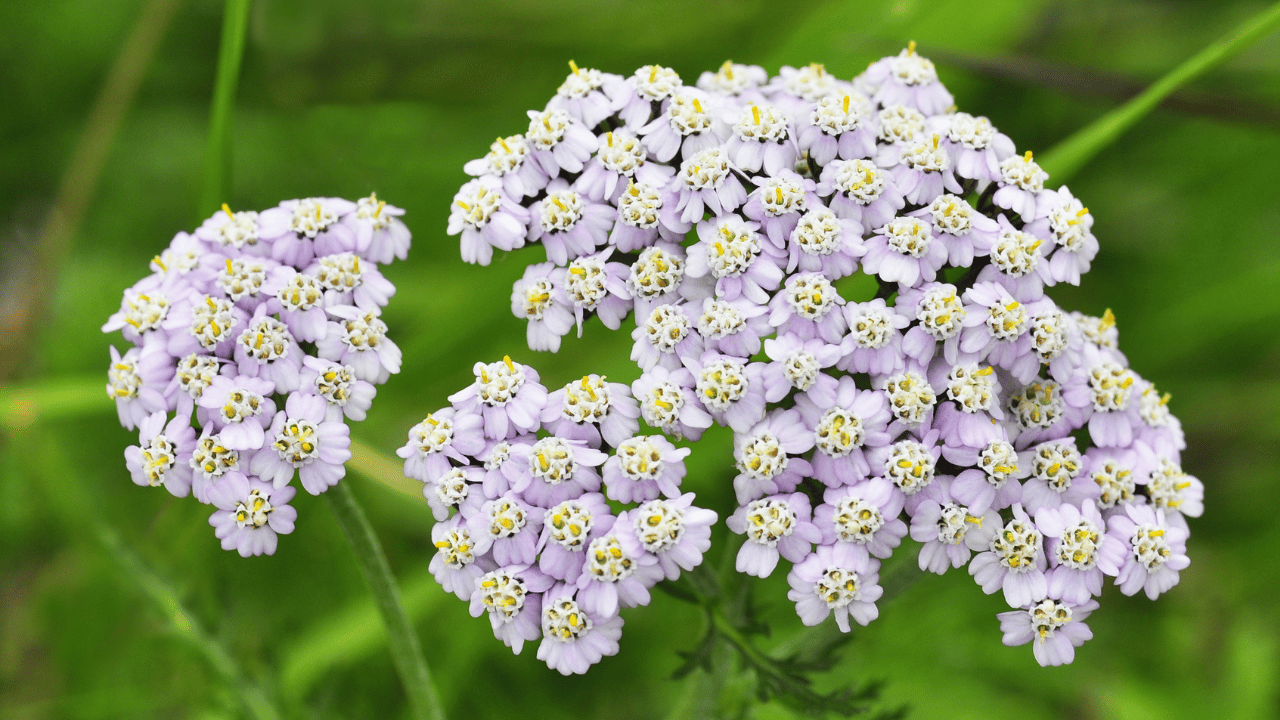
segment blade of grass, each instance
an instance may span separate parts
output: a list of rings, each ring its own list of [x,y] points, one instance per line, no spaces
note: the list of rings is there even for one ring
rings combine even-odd
[[[1061,183],[1069,179],[1098,154],[1149,113],[1177,89],[1217,67],[1263,38],[1280,26],[1280,3],[1276,3],[1254,16],[1165,75],[1132,100],[1109,112],[1091,124],[1056,145],[1039,159],[1040,166],[1048,172],[1052,180]]]
[[[211,104],[209,132],[206,150],[204,179],[197,219],[201,220],[217,209],[226,199],[228,194],[232,146],[232,123],[236,93],[245,44],[250,0],[227,0],[224,11],[224,20],[213,96]]]

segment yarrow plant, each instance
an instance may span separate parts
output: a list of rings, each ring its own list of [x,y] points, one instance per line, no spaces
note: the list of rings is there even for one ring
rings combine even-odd
[[[791,598],[803,623],[867,624],[878,615],[880,565],[909,537],[919,543],[918,566],[935,574],[965,568],[984,593],[1002,595],[1012,609],[998,616],[1006,645],[1030,644],[1041,665],[1066,664],[1091,633],[1085,623],[1108,577],[1126,594],[1166,592],[1187,565],[1188,520],[1203,511],[1203,485],[1179,466],[1184,436],[1163,395],[1127,365],[1112,312],[1095,317],[1061,309],[1044,291],[1059,283],[1078,284],[1099,250],[1091,213],[1067,188],[1046,189],[1047,173],[986,118],[963,113],[914,44],[848,81],[815,64],[769,77],[762,68],[728,63],[688,87],[672,69],[649,65],[628,78],[575,67],[544,112],[531,111],[526,132],[497,140],[485,157],[465,165],[470,180],[455,197],[449,222],[467,262],[489,263],[494,252],[540,243],[547,253],[513,287],[512,312],[527,323],[530,349],[553,351],[593,314],[616,330],[630,313],[639,381],[609,390],[650,426],[675,438],[696,440],[713,422],[733,429],[738,508],[726,521],[743,538],[737,570],[765,578],[787,561]],[[563,518],[597,514],[588,500],[602,463],[610,498],[641,501],[664,487],[612,486],[626,460],[600,453],[607,423],[572,419],[599,405],[602,385],[589,378],[543,405],[540,388],[517,398],[512,378],[537,381],[523,365],[477,366],[477,388],[455,398],[452,448],[432,462],[411,441],[409,462],[434,463],[438,471],[422,475],[442,517],[455,505],[459,513],[437,531],[442,552],[464,541],[468,560],[437,560],[441,581],[490,611],[499,637],[538,637],[534,620],[503,630],[522,601],[496,599],[497,578],[519,578],[525,595],[542,595],[543,659],[580,671],[617,637],[605,611],[639,600],[653,561],[631,552],[630,534],[585,536],[588,559],[580,564],[555,543]],[[579,478],[529,494],[556,471],[556,452],[574,460]],[[854,298],[857,274],[874,280],[875,297]],[[593,633],[602,638],[571,653],[563,643]],[[443,441],[437,416],[415,432]],[[624,574],[610,557],[633,560]]]
[[[247,556],[275,553],[279,535],[292,533],[297,513],[289,503],[296,493],[295,476],[306,492],[319,495],[342,480],[351,454],[348,421],[363,420],[373,400],[376,386],[401,369],[401,354],[380,315],[396,290],[377,267],[407,255],[411,235],[400,219],[404,212],[372,195],[354,202],[337,198],[291,200],[264,211],[233,211],[226,204],[192,233],[181,232],[149,263],[152,273],[125,291],[121,307],[102,328],[104,332],[120,331],[132,347],[122,354],[113,345],[106,392],[115,401],[122,426],[139,431],[139,444],[126,448],[125,462],[136,485],[164,488],[176,497],[190,496],[214,508],[209,520],[223,548]]]
[[[487,615],[495,636],[519,654],[525,642],[538,642],[537,657],[562,674],[584,673],[603,657],[617,653],[623,624],[620,610],[649,604],[651,587],[700,566],[717,514],[693,505],[695,494],[680,492],[689,449],[678,449],[661,434],[639,434],[640,408],[629,386],[590,374],[548,393],[534,368],[506,359],[474,365],[474,383],[450,397],[451,406],[432,413],[409,431],[407,444],[397,452],[405,461],[405,474],[424,483],[423,492],[438,521],[431,534],[437,550],[429,567],[443,588],[469,603],[472,616]]]

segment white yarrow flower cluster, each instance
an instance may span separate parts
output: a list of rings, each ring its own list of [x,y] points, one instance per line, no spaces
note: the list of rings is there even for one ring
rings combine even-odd
[[[470,604],[472,616],[487,615],[495,635],[518,654],[526,641],[539,641],[537,657],[562,674],[579,674],[617,650],[623,623],[619,610],[649,604],[651,586],[701,565],[717,513],[693,506],[694,494],[679,491],[689,450],[677,448],[662,435],[638,435],[640,410],[628,386],[591,374],[549,393],[533,368],[507,359],[474,365],[475,383],[450,397],[452,406],[431,414],[409,431],[408,443],[400,449],[406,475],[424,482],[423,492],[438,521],[432,532],[437,551],[429,566],[440,585]],[[608,501],[629,506],[616,514]]]
[[[116,403],[121,425],[139,431],[139,444],[125,449],[125,460],[135,484],[164,487],[177,498],[189,495],[216,508],[209,520],[224,548],[245,556],[275,553],[279,535],[292,532],[297,512],[288,504],[295,494],[294,476],[308,493],[319,494],[340,481],[351,456],[348,420],[363,420],[379,385],[400,369],[401,355],[380,315],[396,288],[379,273],[378,265],[405,258],[411,241],[400,210],[372,196],[353,202],[337,198],[294,199],[262,212],[236,211],[225,205],[193,233],[180,232],[149,265],[153,273],[125,291],[121,307],[102,328],[104,332],[120,331],[133,346],[122,354],[112,347],[106,391]]]
[[[921,544],[919,566],[938,573],[965,565],[986,593],[1001,591],[1014,610],[1000,616],[1006,644],[1033,642],[1041,664],[1066,663],[1090,633],[1084,623],[1108,575],[1129,595],[1144,590],[1152,599],[1173,585],[1186,564],[1187,520],[1202,513],[1203,485],[1179,467],[1184,435],[1161,395],[1133,371],[1117,347],[1114,317],[1065,312],[1044,291],[1057,283],[1078,284],[1098,251],[1091,214],[1066,188],[1047,189],[1044,169],[985,119],[958,111],[931,63],[911,46],[846,82],[817,65],[786,69],[770,80],[762,69],[730,64],[702,76],[693,92],[670,70],[650,65],[628,78],[603,75],[599,87],[613,114],[565,113],[553,150],[558,166],[525,154],[502,165],[473,161],[460,202],[477,186],[499,192],[490,226],[461,229],[464,259],[488,263],[493,250],[542,243],[548,262],[531,266],[513,292],[513,313],[527,322],[530,348],[555,351],[562,337],[594,313],[614,330],[633,314],[633,358],[644,374],[632,387],[641,418],[664,434],[695,440],[713,421],[734,430],[737,507],[727,525],[745,537],[737,569],[763,578],[787,559],[792,600],[807,625],[833,615],[842,629],[875,618],[880,563],[909,535]],[[877,279],[875,298],[844,297],[842,279],[859,272]]]

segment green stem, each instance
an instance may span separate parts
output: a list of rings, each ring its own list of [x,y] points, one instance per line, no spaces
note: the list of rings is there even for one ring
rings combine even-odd
[[[210,114],[209,132],[206,151],[204,180],[198,209],[201,219],[216,210],[226,199],[229,182],[232,143],[231,134],[235,98],[246,39],[250,0],[226,0],[220,50]]]
[[[1167,74],[1130,101],[1110,112],[1055,146],[1043,156],[1040,165],[1056,182],[1064,182],[1072,177],[1094,157],[1155,108],[1165,98],[1182,86],[1212,70],[1249,47],[1280,26],[1280,3],[1276,3],[1253,17]]]
[[[401,599],[400,592],[379,542],[347,483],[340,483],[324,494],[349,541],[369,586],[388,633],[393,660],[410,701],[415,717],[421,720],[444,720],[445,715],[436,692],[416,634],[409,620]]]
[[[773,658],[761,651],[747,638],[736,627],[718,607],[717,607],[709,611],[709,615],[716,630],[754,664],[760,667],[774,669],[775,665]]]

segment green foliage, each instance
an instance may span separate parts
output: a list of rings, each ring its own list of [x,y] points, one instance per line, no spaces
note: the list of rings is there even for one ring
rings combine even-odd
[[[386,551],[451,717],[796,717],[800,692],[840,699],[845,687],[884,679],[876,708],[910,707],[913,718],[1276,717],[1279,637],[1274,601],[1280,574],[1274,492],[1280,478],[1280,340],[1280,247],[1275,242],[1280,136],[1273,125],[1221,119],[1234,108],[1280,108],[1280,39],[1272,36],[1180,92],[1227,109],[1212,118],[1156,110],[1071,180],[1091,208],[1103,249],[1081,288],[1054,288],[1059,303],[1095,314],[1113,308],[1132,364],[1168,392],[1190,435],[1185,467],[1206,481],[1208,514],[1192,524],[1191,563],[1180,586],[1155,604],[1108,590],[1090,623],[1096,635],[1068,669],[1040,669],[1027,649],[1001,647],[995,615],[1003,601],[982,595],[963,574],[904,580],[875,623],[843,637],[801,627],[788,601],[784,574],[752,583],[753,607],[735,585],[718,608],[759,659],[758,667],[729,646],[705,608],[659,591],[650,607],[627,612],[621,653],[582,678],[561,678],[526,653],[517,658],[428,577],[430,515],[421,504],[356,477],[351,483]],[[19,276],[100,85],[144,1],[1,3],[0,136],[5,309],[19,292],[47,292],[52,307],[16,391],[0,396],[0,716],[30,718],[249,717],[233,685],[189,642],[175,642],[172,622],[65,509],[69,497],[92,509],[253,684],[290,717],[396,718],[408,711],[367,587],[325,502],[302,495],[298,528],[274,557],[246,560],[219,550],[203,507],[131,484],[120,453],[131,440],[107,405],[86,416],[82,388],[100,386],[107,344],[97,329],[158,248],[190,222],[198,204],[223,3],[191,0],[180,9],[116,141],[56,287],[22,287]],[[538,250],[517,252],[486,269],[464,266],[443,227],[464,161],[480,154],[495,135],[521,130],[524,108],[541,107],[564,76],[567,59],[623,74],[649,61],[671,64],[688,80],[728,59],[767,66],[818,61],[847,76],[913,38],[921,46],[1010,62],[1026,56],[1149,83],[1263,8],[1258,3],[938,2],[907,0],[813,3],[575,3],[260,0],[253,8],[235,121],[232,208],[266,207],[291,196],[377,194],[407,210],[416,241],[410,259],[387,269],[399,289],[386,317],[406,356],[405,371],[385,386],[357,437],[384,452],[402,443],[406,429],[468,380],[471,362],[507,355],[536,363],[551,386],[592,371],[631,381],[630,338],[592,323],[557,356],[530,354],[508,304],[510,285]],[[998,80],[939,63],[962,109],[986,115],[1022,147],[1042,152],[1114,107],[1114,102],[1023,81]],[[724,516],[733,509],[728,432],[709,432],[690,458],[688,487]],[[732,548],[720,527],[708,563],[732,570]],[[749,619],[772,628],[769,636],[741,631]]]

